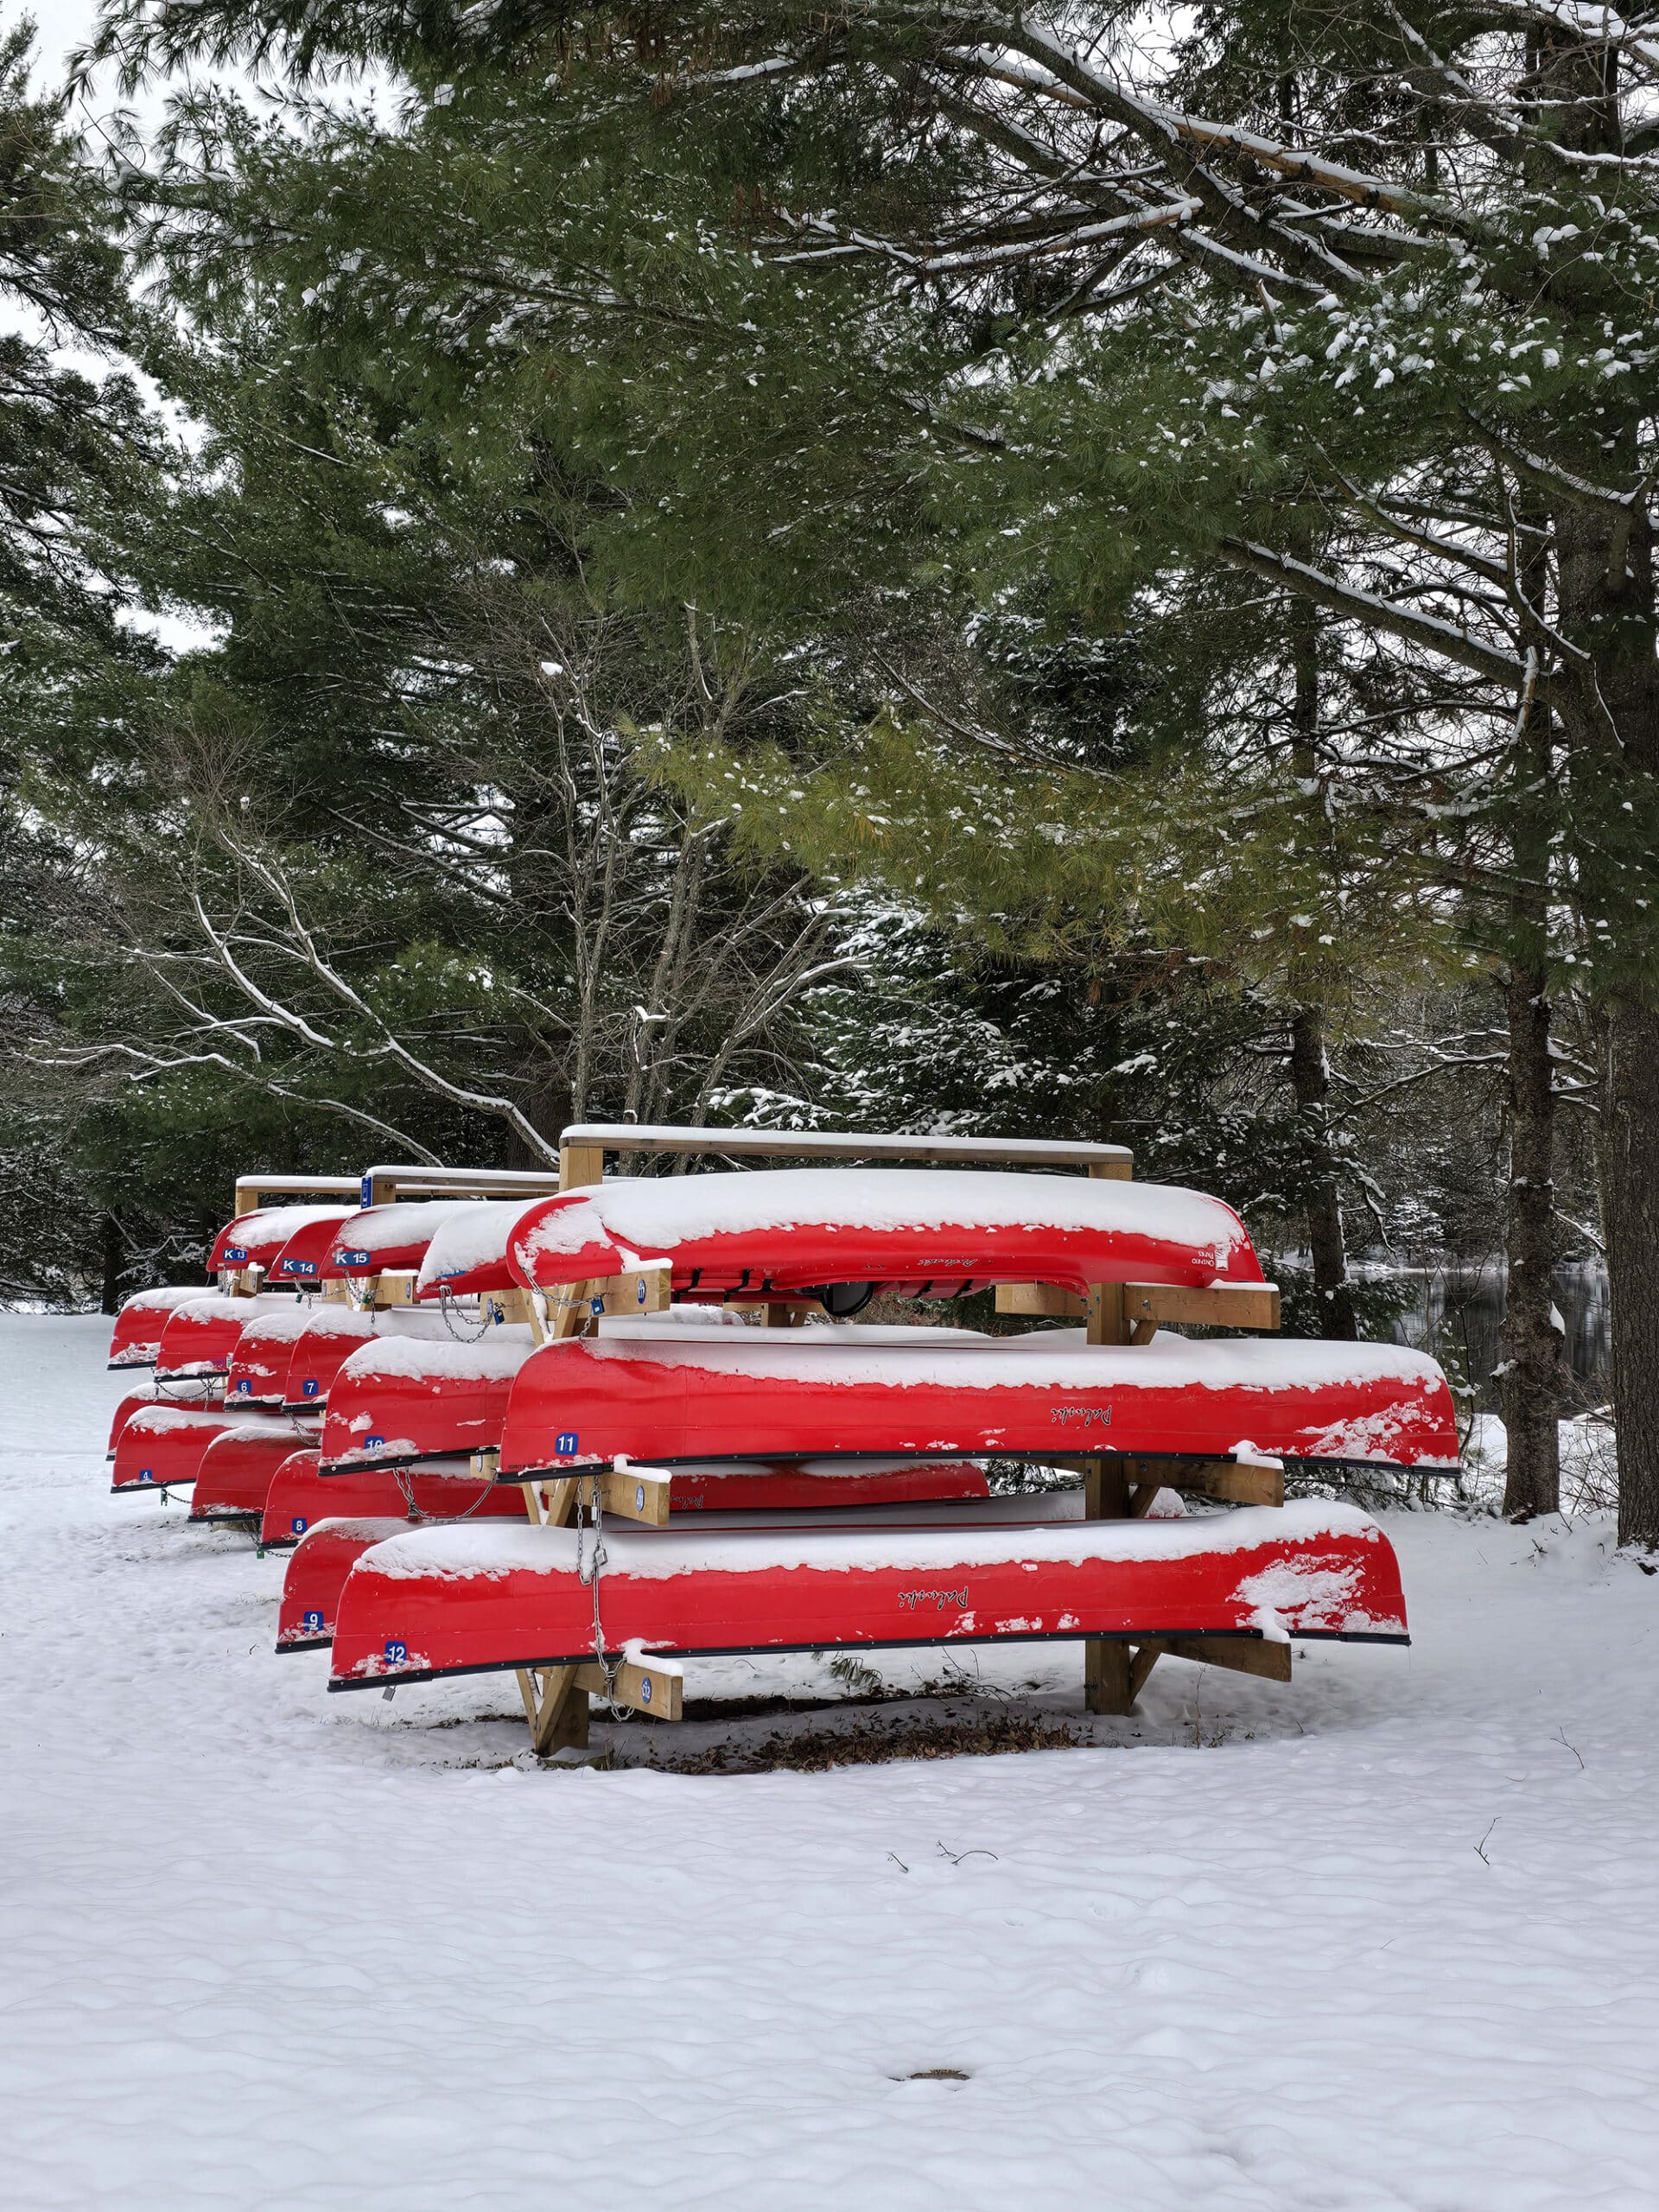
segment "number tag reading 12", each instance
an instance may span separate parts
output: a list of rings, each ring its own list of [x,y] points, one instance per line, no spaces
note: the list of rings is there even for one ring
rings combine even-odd
[[[398,1663],[407,1659],[407,1645],[402,1641],[388,1641],[385,1647],[385,1658],[389,1663]]]

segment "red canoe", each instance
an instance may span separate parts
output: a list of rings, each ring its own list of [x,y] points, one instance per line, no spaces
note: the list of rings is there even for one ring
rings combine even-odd
[[[543,1199],[479,1202],[460,1209],[435,1229],[419,1266],[418,1287],[420,1296],[436,1299],[446,1291],[456,1296],[511,1288],[518,1282],[508,1258],[509,1247],[518,1223],[548,1202]]]
[[[674,1289],[687,1292],[805,1291],[832,1284],[879,1283],[907,1295],[950,1295],[994,1283],[1038,1281],[1082,1292],[1092,1282],[1131,1281],[1192,1286],[1261,1282],[1262,1272],[1241,1219],[1223,1202],[1185,1188],[1082,1178],[944,1170],[812,1168],[613,1181],[541,1201],[525,1210],[511,1238],[510,1257],[518,1281],[539,1287],[624,1274],[645,1260],[670,1260]],[[442,1272],[442,1255],[435,1247],[423,1271],[423,1283]]]
[[[251,1408],[282,1408],[288,1402],[289,1366],[297,1343],[311,1326],[318,1309],[314,1300],[289,1299],[252,1315],[244,1325],[228,1358],[224,1388],[227,1402]]]
[[[435,1343],[454,1341],[454,1331],[442,1314],[408,1309],[361,1310],[343,1304],[324,1303],[312,1306],[305,1329],[294,1345],[288,1367],[285,1402],[290,1410],[319,1411],[326,1402],[341,1364],[361,1346],[378,1340],[401,1338]]]
[[[297,1301],[291,1294],[261,1294],[248,1298],[216,1293],[176,1309],[168,1319],[161,1337],[155,1363],[158,1376],[188,1377],[225,1374],[243,1329],[251,1321],[268,1313],[293,1312]]]
[[[513,1377],[535,1348],[528,1328],[516,1325],[496,1328],[474,1342],[385,1337],[355,1349],[340,1367],[329,1390],[321,1448],[322,1468],[408,1465],[425,1459],[461,1456],[499,1444]]]
[[[264,1547],[280,1548],[296,1543],[316,1523],[333,1517],[401,1516],[401,1526],[412,1521],[458,1519],[462,1517],[525,1518],[522,1493],[513,1486],[495,1485],[472,1474],[467,1461],[423,1463],[417,1470],[360,1467],[322,1476],[315,1449],[296,1453],[283,1463],[271,1482],[260,1534]]]
[[[614,1653],[631,1642],[667,1656],[1100,1637],[1135,1641],[1192,1636],[1408,1641],[1397,1565],[1388,1541],[1368,1517],[1350,1506],[1309,1501],[1180,1520],[874,1529],[620,1531],[608,1526],[599,1599],[605,1647]],[[346,1579],[334,1624],[331,1689],[589,1659],[594,1656],[594,1587],[578,1574],[577,1535],[573,1530],[462,1524],[397,1534],[361,1552]]]
[[[337,1278],[416,1271],[420,1267],[435,1232],[451,1217],[475,1212],[480,1201],[437,1200],[402,1202],[366,1209],[347,1217],[331,1235],[325,1275]]]
[[[287,1239],[264,1272],[264,1282],[267,1287],[315,1288],[328,1271],[328,1262],[341,1217],[335,1211],[321,1211],[302,1224]]]
[[[222,1393],[217,1379],[207,1379],[157,1385],[152,1379],[127,1391],[119,1402],[111,1421],[106,1457],[112,1457],[128,1419],[137,1411],[156,1406],[180,1406],[201,1410],[216,1410],[222,1402]]]
[[[1145,1347],[1079,1347],[1076,1332],[1048,1332],[973,1346],[845,1348],[834,1330],[697,1341],[635,1334],[545,1344],[525,1363],[513,1387],[501,1442],[500,1478],[613,1462],[620,1453],[643,1462],[843,1452],[928,1456],[998,1453],[1039,1459],[1101,1451],[1146,1455],[1229,1457],[1244,1446],[1283,1458],[1451,1469],[1459,1463],[1451,1392],[1436,1363],[1404,1347],[1295,1340],[1192,1340],[1164,1334]]]
[[[410,1532],[407,1517],[350,1517],[325,1519],[303,1533],[288,1560],[280,1605],[276,1643],[278,1652],[308,1649],[328,1644],[333,1639],[340,1597],[351,1567],[363,1553],[378,1543]]]
[[[202,1455],[214,1439],[232,1425],[235,1418],[220,1408],[200,1408],[160,1403],[136,1409],[126,1421],[115,1444],[111,1489],[118,1493],[194,1483]]]
[[[154,1365],[165,1324],[179,1307],[217,1294],[210,1286],[172,1286],[136,1293],[124,1302],[115,1319],[108,1362],[111,1369]]]
[[[233,1219],[219,1232],[209,1256],[208,1268],[211,1274],[255,1268],[268,1271],[296,1235],[319,1224],[335,1224],[349,1217],[352,1208],[334,1205],[282,1205],[255,1210]]]
[[[314,1446],[315,1425],[301,1424],[284,1415],[236,1416],[224,1432],[208,1444],[199,1462],[189,1518],[194,1521],[262,1519],[275,1477],[287,1459]]]

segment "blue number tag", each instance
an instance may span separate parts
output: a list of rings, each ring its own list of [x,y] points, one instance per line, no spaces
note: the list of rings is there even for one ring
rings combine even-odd
[[[637,1288],[637,1303],[643,1306],[647,1301],[647,1287],[645,1281],[642,1279],[639,1282]]]
[[[308,1520],[304,1517],[296,1517],[291,1520],[291,1532],[297,1535],[305,1533],[308,1526]]]
[[[309,1277],[317,1274],[317,1266],[315,1262],[298,1261],[289,1261],[284,1263],[284,1272],[292,1275]]]
[[[248,1255],[247,1248],[238,1246],[226,1247],[223,1256],[225,1262],[230,1265],[236,1266],[244,1264],[247,1262]]]
[[[385,1647],[385,1658],[388,1662],[396,1663],[404,1661],[407,1657],[407,1645],[402,1641],[388,1641]]]
[[[305,1398],[311,1398],[318,1394],[318,1381],[315,1378],[307,1378],[302,1383],[302,1395]]]
[[[641,1703],[648,1706],[652,1700],[652,1687],[650,1678],[646,1677],[641,1682],[639,1694]]]
[[[251,1394],[251,1380],[245,1378],[238,1381],[235,1387],[238,1394]]]
[[[325,1624],[323,1612],[318,1611],[310,1611],[304,1614],[302,1624],[307,1630],[315,1631],[323,1630]]]
[[[361,1179],[360,1188],[361,1206],[367,1210],[373,1204],[372,1179],[368,1175],[365,1174]]]
[[[155,1478],[153,1474],[153,1471],[148,1468],[141,1469],[139,1478],[141,1482],[153,1482]]]
[[[645,1486],[641,1484],[636,1485],[636,1510],[642,1513],[645,1499]]]
[[[383,1435],[372,1434],[366,1437],[364,1441],[364,1449],[373,1449],[384,1447],[385,1440]]]
[[[556,1436],[556,1452],[558,1456],[566,1457],[575,1454],[579,1447],[579,1434],[575,1433],[562,1433]]]
[[[361,1266],[370,1264],[372,1257],[367,1250],[352,1249],[340,1251],[336,1255],[337,1262],[343,1266]]]

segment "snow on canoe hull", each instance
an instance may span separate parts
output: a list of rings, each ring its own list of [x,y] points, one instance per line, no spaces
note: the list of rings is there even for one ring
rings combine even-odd
[[[200,1408],[159,1403],[136,1410],[127,1421],[117,1441],[111,1473],[111,1491],[121,1493],[194,1483],[201,1458],[211,1443],[236,1422],[222,1408]]]
[[[158,1376],[189,1377],[226,1374],[244,1328],[257,1318],[274,1313],[289,1313],[296,1302],[292,1294],[261,1293],[245,1299],[217,1293],[179,1308],[169,1317],[162,1334],[155,1363]]]
[[[331,1235],[324,1276],[335,1279],[418,1270],[435,1233],[448,1218],[480,1202],[466,1199],[402,1202],[365,1209],[345,1218]]]
[[[475,1450],[499,1446],[512,1380],[534,1348],[529,1329],[514,1325],[467,1343],[383,1336],[354,1350],[340,1368],[330,1388],[321,1446],[323,1470],[363,1465],[397,1466],[434,1458],[465,1457]]]
[[[309,1446],[315,1435],[286,1416],[240,1416],[232,1410],[232,1424],[208,1445],[199,1463],[189,1518],[193,1521],[263,1519],[267,1497],[278,1470],[289,1457]]]
[[[831,1283],[874,1281],[916,1296],[1001,1282],[1047,1282],[1081,1293],[1090,1282],[1134,1281],[1194,1286],[1262,1281],[1262,1268],[1240,1217],[1220,1200],[1183,1188],[1077,1178],[936,1169],[811,1168],[619,1180],[539,1201],[524,1211],[508,1246],[515,1277],[530,1287],[546,1287],[624,1273],[643,1258],[671,1261],[674,1288],[701,1291],[801,1290]],[[443,1262],[437,1242],[423,1268],[423,1287]]]
[[[160,1405],[181,1406],[200,1410],[216,1410],[222,1402],[222,1392],[216,1379],[205,1379],[157,1385],[152,1379],[129,1389],[119,1402],[111,1421],[105,1458],[112,1458],[127,1421],[136,1411]]]
[[[154,1365],[166,1322],[179,1307],[217,1294],[211,1286],[174,1286],[137,1293],[124,1300],[115,1319],[108,1362],[111,1369]]]
[[[744,1342],[691,1344],[618,1336],[546,1344],[525,1362],[513,1386],[501,1441],[500,1478],[613,1462],[619,1454],[643,1462],[832,1453],[1052,1456],[1103,1452],[1226,1458],[1244,1444],[1281,1457],[1454,1468],[1459,1444],[1446,1378],[1433,1360],[1400,1346],[1288,1340],[1196,1341],[1165,1335],[1146,1346],[1083,1349],[1029,1335],[983,1347],[842,1349],[830,1332],[816,1344],[803,1332],[755,1333]]]
[[[608,1531],[599,1609],[607,1649],[634,1641],[665,1656],[1096,1637],[1129,1640],[1210,1635],[1408,1642],[1397,1561],[1380,1529],[1351,1506],[1305,1502],[1178,1521],[836,1530]],[[407,1532],[364,1550],[347,1574],[335,1616],[331,1689],[591,1658],[594,1651],[594,1586],[581,1579],[575,1530],[466,1524]]]
[[[321,1520],[302,1534],[288,1560],[280,1605],[276,1646],[278,1652],[313,1649],[330,1643],[334,1635],[340,1597],[351,1567],[361,1554],[380,1542],[410,1532],[408,1518],[347,1516]]]
[[[297,1543],[318,1522],[338,1517],[396,1516],[404,1527],[413,1519],[449,1520],[464,1516],[524,1519],[526,1510],[517,1487],[494,1485],[473,1475],[465,1462],[429,1464],[407,1471],[378,1467],[356,1467],[325,1476],[319,1472],[317,1451],[310,1449],[286,1459],[271,1482],[261,1530],[261,1545],[279,1549]]]

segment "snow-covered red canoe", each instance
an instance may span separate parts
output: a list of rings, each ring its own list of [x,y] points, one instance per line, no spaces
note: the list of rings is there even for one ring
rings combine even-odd
[[[437,1341],[386,1336],[356,1347],[338,1370],[329,1391],[321,1446],[323,1470],[367,1465],[397,1466],[434,1458],[461,1456],[499,1444],[513,1379],[535,1347],[527,1326],[499,1326],[474,1342]]]
[[[363,1554],[379,1543],[410,1532],[408,1517],[352,1516],[322,1520],[302,1533],[288,1561],[280,1605],[276,1649],[280,1652],[315,1649],[332,1643],[341,1592],[352,1567]]]
[[[454,1342],[455,1328],[442,1314],[401,1308],[371,1311],[329,1302],[314,1306],[291,1352],[287,1372],[285,1403],[290,1410],[321,1411],[343,1362],[364,1344],[381,1340],[411,1339],[425,1343]]]
[[[211,1286],[171,1286],[136,1293],[124,1300],[114,1320],[108,1363],[111,1370],[154,1365],[166,1322],[180,1307],[216,1295]]]
[[[136,1411],[156,1406],[180,1406],[198,1409],[216,1409],[222,1402],[222,1390],[216,1378],[157,1384],[152,1380],[129,1389],[118,1403],[111,1421],[105,1457],[112,1457],[127,1421]]]
[[[297,1452],[314,1448],[315,1427],[279,1414],[236,1416],[221,1434],[208,1444],[199,1462],[189,1516],[193,1522],[263,1519],[268,1496],[279,1468]]]
[[[943,1170],[813,1168],[616,1180],[543,1200],[527,1209],[512,1233],[509,1252],[516,1279],[537,1288],[615,1275],[652,1260],[670,1262],[677,1292],[810,1291],[836,1284],[880,1284],[906,1295],[950,1295],[992,1284],[1039,1281],[1083,1292],[1090,1283],[1132,1281],[1193,1287],[1262,1281],[1262,1270],[1243,1222],[1224,1202],[1185,1188],[1083,1178]],[[438,1271],[442,1255],[429,1254],[422,1284]]]
[[[264,1271],[264,1286],[272,1288],[315,1288],[326,1274],[340,1218],[337,1212],[324,1211],[302,1224],[288,1238]]]
[[[402,1516],[402,1526],[414,1521],[481,1517],[524,1519],[525,1510],[521,1493],[514,1487],[493,1484],[472,1473],[467,1461],[424,1463],[416,1468],[357,1467],[323,1476],[315,1449],[294,1454],[280,1466],[270,1484],[260,1533],[263,1545],[279,1548],[296,1543],[315,1523],[332,1517]]]
[[[547,1202],[539,1199],[484,1201],[457,1208],[435,1228],[418,1265],[417,1295],[435,1300],[447,1293],[456,1297],[505,1290],[520,1283],[509,1259],[509,1249],[519,1222]]]
[[[227,1402],[251,1409],[281,1408],[289,1402],[288,1378],[295,1347],[313,1322],[319,1307],[311,1300],[285,1299],[251,1316],[244,1325],[230,1354],[226,1371],[225,1391]]]
[[[136,1409],[126,1421],[115,1444],[111,1488],[115,1493],[193,1484],[202,1456],[214,1439],[233,1424],[236,1417],[221,1408],[197,1408],[160,1402]]]
[[[246,1298],[216,1293],[177,1308],[169,1317],[161,1336],[155,1363],[157,1376],[181,1378],[225,1375],[242,1332],[250,1322],[266,1314],[292,1312],[298,1302],[292,1294],[262,1293]]]
[[[1192,1340],[1164,1334],[1146,1346],[1082,1347],[1076,1332],[1047,1332],[972,1345],[869,1347],[845,1344],[840,1331],[801,1331],[698,1341],[643,1332],[546,1344],[524,1363],[513,1386],[501,1440],[500,1478],[613,1463],[620,1454],[643,1462],[846,1453],[918,1456],[1002,1454],[1040,1459],[1105,1451],[1153,1456],[1229,1457],[1245,1446],[1287,1459],[1451,1469],[1458,1465],[1458,1439],[1449,1387],[1434,1361],[1402,1346],[1296,1340]]]
[[[1397,1563],[1384,1535],[1364,1514],[1340,1503],[1303,1502],[1183,1520],[805,1530],[606,1531],[607,1559],[598,1592],[604,1643],[613,1653],[632,1642],[663,1656],[1085,1637],[1135,1640],[1208,1636],[1408,1641]],[[342,1689],[447,1675],[588,1661],[594,1656],[594,1586],[581,1578],[575,1530],[464,1524],[397,1534],[360,1552],[341,1590],[334,1626],[331,1688]]]
[[[481,1201],[463,1200],[402,1201],[363,1210],[346,1217],[331,1234],[325,1276],[338,1279],[417,1271],[434,1235],[450,1217],[474,1212]]]
[[[219,1232],[210,1253],[208,1268],[212,1274],[254,1268],[269,1272],[291,1239],[318,1224],[331,1226],[346,1219],[353,1209],[334,1205],[283,1205],[257,1209],[235,1217]]]
[[[531,1332],[521,1324],[484,1325],[466,1313],[448,1316],[429,1312],[390,1313],[372,1342],[358,1344],[339,1364],[329,1384],[321,1460],[325,1472],[359,1465],[401,1465],[498,1446],[513,1377],[534,1348]],[[702,1340],[751,1334],[739,1317],[683,1306],[643,1319],[607,1319],[598,1324],[601,1337],[619,1329]],[[308,1332],[290,1367],[290,1384],[313,1340]]]

